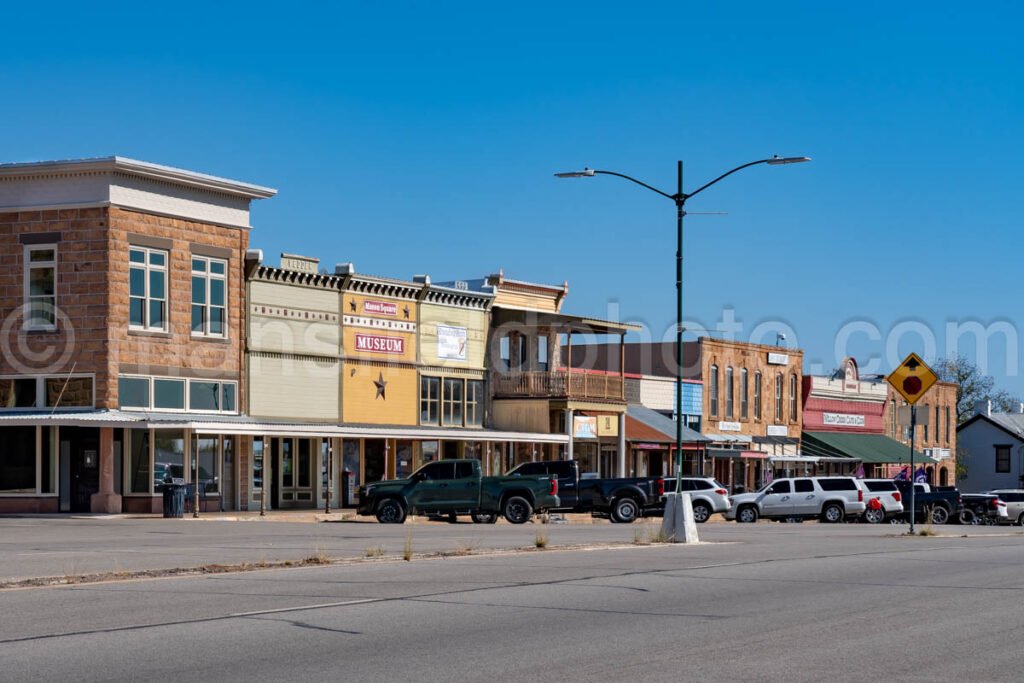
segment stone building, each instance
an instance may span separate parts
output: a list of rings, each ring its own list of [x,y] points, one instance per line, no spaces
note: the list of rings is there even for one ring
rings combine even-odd
[[[236,498],[237,490],[227,490],[238,460],[239,441],[222,427],[244,411],[244,273],[252,200],[274,196],[273,189],[119,157],[0,165],[0,346],[0,397],[0,511],[39,511],[148,512],[160,509],[160,485],[174,477],[199,485],[201,507],[217,507]]]

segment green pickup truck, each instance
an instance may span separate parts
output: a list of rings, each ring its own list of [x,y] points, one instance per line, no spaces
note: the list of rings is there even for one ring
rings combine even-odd
[[[559,507],[557,478],[549,475],[527,476],[482,476],[480,460],[442,460],[426,464],[406,479],[378,481],[359,487],[358,515],[375,516],[379,522],[402,524],[409,514],[427,514],[444,515],[452,519],[459,515],[470,515],[475,523],[494,523],[500,513],[511,524],[521,524],[530,520],[535,511],[542,512]]]

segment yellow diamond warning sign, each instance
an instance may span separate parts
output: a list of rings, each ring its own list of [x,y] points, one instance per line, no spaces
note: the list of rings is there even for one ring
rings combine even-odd
[[[909,404],[913,405],[938,381],[938,377],[930,367],[915,353],[911,353],[886,379],[890,385],[906,399]]]

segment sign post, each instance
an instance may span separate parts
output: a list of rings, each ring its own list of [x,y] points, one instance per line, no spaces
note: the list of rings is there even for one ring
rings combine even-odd
[[[932,370],[921,358],[914,353],[910,353],[907,357],[886,379],[889,384],[900,393],[911,407],[910,426],[910,462],[908,475],[910,496],[909,532],[914,535],[915,517],[915,490],[914,449],[917,416],[916,411],[916,404],[938,379],[937,375]]]

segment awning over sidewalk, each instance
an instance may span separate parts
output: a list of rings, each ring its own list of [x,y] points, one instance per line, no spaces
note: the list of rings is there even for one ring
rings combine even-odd
[[[650,444],[664,444],[666,448],[674,447],[676,440],[676,422],[656,411],[637,404],[628,404],[625,418],[626,428],[626,440],[632,442],[644,442]],[[684,425],[682,432],[683,443],[693,446],[710,441],[707,437]]]
[[[352,425],[266,420],[243,415],[216,415],[197,413],[161,413],[114,410],[42,412],[24,412],[0,414],[0,426],[27,426],[42,425],[149,429],[188,429],[201,434],[268,436],[289,436],[359,438],[389,438],[415,440],[555,443],[568,443],[570,437],[566,434],[501,431],[484,429],[459,429],[390,425]]]
[[[808,455],[835,458],[844,458],[858,460],[866,464],[909,463],[910,455],[909,447],[881,434],[863,434],[827,432],[803,432],[803,451]],[[915,451],[914,457],[915,463],[936,464],[937,460]]]

